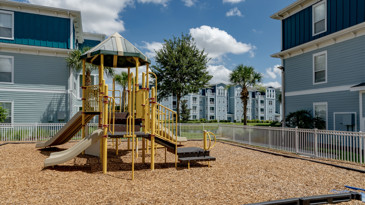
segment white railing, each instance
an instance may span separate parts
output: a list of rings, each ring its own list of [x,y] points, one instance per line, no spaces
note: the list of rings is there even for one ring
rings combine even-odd
[[[12,124],[0,124],[0,141],[29,141],[31,142],[48,140],[58,132],[66,123],[16,123]],[[98,124],[94,123],[89,123],[89,134],[97,128]],[[75,140],[81,139],[81,130],[72,139]]]
[[[273,149],[282,150],[303,155],[323,158],[340,160],[354,162],[364,164],[365,154],[365,133],[359,132],[332,131],[328,130],[308,129],[289,128],[269,127],[242,126],[236,125],[228,125],[220,124],[217,133],[220,138],[251,145],[265,147]]]

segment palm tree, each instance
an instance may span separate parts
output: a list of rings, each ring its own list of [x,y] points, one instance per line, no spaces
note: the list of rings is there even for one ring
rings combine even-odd
[[[116,82],[117,83],[121,86],[122,86],[123,91],[122,94],[122,109],[124,109],[126,100],[126,89],[128,82],[128,74],[125,72],[121,72],[120,74],[116,74],[115,73],[114,78]]]
[[[247,125],[247,103],[249,96],[248,87],[254,87],[257,83],[261,82],[262,76],[262,74],[258,72],[255,72],[254,68],[249,66],[244,66],[240,63],[233,71],[230,75],[230,82],[234,85],[238,85],[242,87],[241,95],[241,99],[243,104],[244,120],[244,125]]]
[[[67,65],[72,68],[75,72],[80,72],[82,69],[82,64],[81,55],[85,52],[90,49],[89,47],[85,47],[81,50],[77,49],[72,51],[69,53],[67,58],[66,59]],[[85,78],[85,86],[87,86],[91,85],[91,72],[98,69],[98,67],[92,64],[88,63],[86,63],[85,66],[85,73],[86,71]],[[110,67],[104,67],[104,71],[106,75],[106,76],[110,77],[114,75],[114,69],[113,69]]]

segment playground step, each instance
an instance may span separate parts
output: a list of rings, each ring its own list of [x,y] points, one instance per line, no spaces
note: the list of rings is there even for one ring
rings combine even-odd
[[[126,134],[127,136],[127,132],[114,132],[114,134],[108,133],[108,137],[113,138],[123,138]],[[135,132],[134,135],[135,133],[136,137],[140,137],[149,138],[150,135],[143,132]]]
[[[123,124],[115,124],[114,127],[115,125],[114,130],[116,132],[123,132],[127,131],[127,125]],[[135,131],[139,132],[141,129],[140,130],[141,126],[142,125],[137,125],[136,123],[135,127]],[[112,128],[112,125],[108,125],[111,126]]]
[[[175,144],[163,139],[156,137],[155,138],[155,142],[161,145],[166,147],[168,151],[174,153],[175,151]]]
[[[183,163],[184,162],[199,161],[215,161],[216,159],[215,157],[207,156],[201,156],[197,157],[182,157],[184,158],[179,157],[178,160]]]
[[[177,153],[179,157],[179,158],[194,157],[205,157],[210,155],[210,151],[205,151],[204,149],[197,147],[181,147],[183,148],[178,148]]]

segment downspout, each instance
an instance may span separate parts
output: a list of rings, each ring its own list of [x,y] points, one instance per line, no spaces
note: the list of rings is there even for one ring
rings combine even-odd
[[[285,68],[282,66],[277,67],[283,72],[281,74],[282,78],[282,92],[281,96],[282,100],[281,99],[282,105],[282,127],[285,127]]]

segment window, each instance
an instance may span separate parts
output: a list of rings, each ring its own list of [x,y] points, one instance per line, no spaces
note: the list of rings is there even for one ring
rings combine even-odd
[[[210,116],[210,120],[214,120],[214,116]]]
[[[192,100],[193,98],[193,103],[196,104],[197,102],[197,97],[193,97]]]
[[[197,116],[195,115],[193,115],[193,120],[196,120],[197,118]]]
[[[269,105],[272,105],[273,102],[271,101],[269,101]]]
[[[214,104],[214,98],[210,98],[210,104]]]
[[[14,16],[13,12],[4,11],[0,11],[0,38],[5,39],[13,39],[14,37],[14,19],[13,15]]]
[[[326,127],[327,130],[328,119],[327,121],[327,116],[328,110],[327,109],[328,105],[327,107],[327,102],[315,102],[317,103],[313,103],[313,116],[316,117],[322,118],[325,121]]]
[[[210,113],[214,113],[214,107],[210,107]]]
[[[0,107],[4,108],[6,111],[7,116],[4,122],[2,123],[12,123],[13,121],[13,109],[12,102],[0,102]]]
[[[313,84],[324,83],[328,82],[327,81],[327,52],[325,51],[313,55]]]
[[[326,0],[314,5],[312,10],[313,20],[313,36],[324,32],[326,31],[327,24],[326,19],[327,13],[326,4]]]
[[[14,66],[13,68],[14,62],[14,58],[11,56],[0,56],[0,83],[13,83],[14,79],[13,72],[14,74]]]

